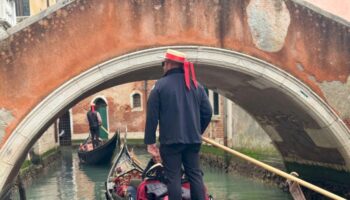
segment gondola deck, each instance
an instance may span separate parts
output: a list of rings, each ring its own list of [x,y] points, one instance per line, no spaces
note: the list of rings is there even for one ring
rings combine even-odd
[[[148,186],[154,184],[156,192],[163,192],[164,189],[166,193],[166,186],[159,181],[160,179],[164,178],[163,173],[163,168],[160,163],[156,164],[150,162],[145,171],[130,155],[126,144],[125,142],[119,153],[117,158],[114,162],[108,175],[106,183],[106,196],[107,200],[137,200],[135,199],[150,200],[154,198],[147,198],[145,193],[140,192],[140,188]],[[206,200],[211,200],[213,199],[209,194],[206,198]],[[183,184],[184,187],[187,183],[187,188],[189,187],[189,182]],[[186,190],[189,194],[189,189]],[[157,199],[163,199],[162,197]],[[163,197],[168,198],[163,195]]]
[[[119,179],[119,183],[120,183],[119,187],[122,187],[123,183],[126,186],[132,185],[136,188],[142,180],[141,178],[143,170],[143,168],[136,163],[134,162],[129,153],[127,147],[126,143],[120,151],[118,156],[113,165],[111,168],[110,172],[109,172],[106,184],[106,198],[112,200],[126,200],[130,199],[129,195],[125,194],[124,197],[121,196],[117,194],[115,181],[118,177]]]

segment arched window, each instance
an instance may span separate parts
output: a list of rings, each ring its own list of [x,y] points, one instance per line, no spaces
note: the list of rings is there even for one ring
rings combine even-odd
[[[132,104],[133,108],[141,108],[141,95],[138,93],[136,93],[132,95]]]

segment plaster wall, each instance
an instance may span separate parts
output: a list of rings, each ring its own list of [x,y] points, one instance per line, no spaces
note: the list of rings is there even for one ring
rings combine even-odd
[[[55,137],[55,126],[53,125],[51,125],[43,134],[38,140],[33,147],[34,151],[37,155],[41,155],[50,150],[59,146],[58,142],[56,142]]]

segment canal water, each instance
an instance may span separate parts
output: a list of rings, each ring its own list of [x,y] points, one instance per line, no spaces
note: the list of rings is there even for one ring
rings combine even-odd
[[[77,152],[74,148],[62,148],[62,158],[56,163],[44,170],[44,172],[29,182],[25,184],[26,196],[28,200],[76,200],[105,199],[104,193],[105,189],[104,184],[109,171],[109,166],[90,166],[80,164],[78,159]],[[258,200],[265,199],[274,200],[293,199],[290,195],[280,190],[276,186],[267,185],[258,180],[254,180],[244,177],[238,175],[226,174],[221,170],[215,169],[204,165],[203,168],[205,182],[210,192],[214,197],[214,199],[223,200]],[[146,163],[149,159],[147,152],[139,149],[135,149],[136,154],[140,160]]]

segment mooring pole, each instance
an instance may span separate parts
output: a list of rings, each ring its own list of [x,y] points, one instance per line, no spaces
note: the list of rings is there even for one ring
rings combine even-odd
[[[23,185],[20,175],[21,174],[18,174],[17,179],[17,185],[19,193],[20,199],[21,200],[26,200],[26,193],[24,188]]]
[[[228,123],[227,119],[228,121],[227,102],[227,98],[225,98],[223,99],[224,103],[224,105],[223,112],[224,110],[223,123],[224,140],[224,142],[223,140],[224,146],[228,146]],[[229,154],[225,151],[224,152],[225,168],[225,172],[228,173],[229,162],[230,162],[229,158]]]

